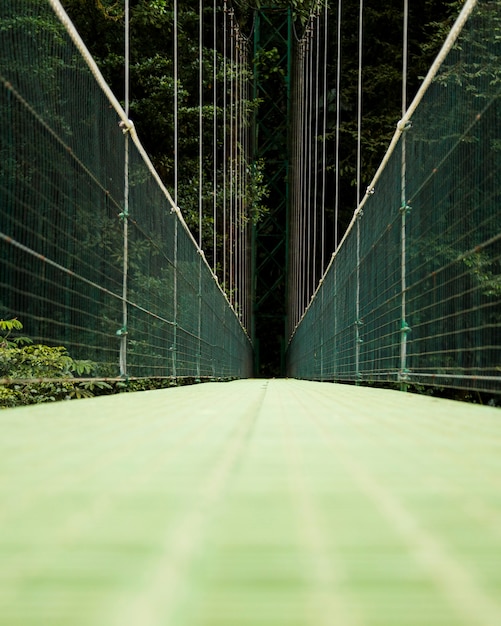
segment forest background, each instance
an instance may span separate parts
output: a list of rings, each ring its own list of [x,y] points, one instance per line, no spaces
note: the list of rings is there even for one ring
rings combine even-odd
[[[350,222],[357,203],[357,167],[360,0],[333,1],[328,3],[327,96],[320,106],[327,107],[325,145],[327,179],[326,208],[327,256],[334,250],[334,230],[340,238]],[[175,185],[174,116],[174,0],[130,0],[130,114],[143,144],[164,183],[171,191]],[[363,8],[361,164],[360,185],[364,191],[371,180],[388,146],[402,112],[402,81],[404,22],[404,0],[364,0]],[[221,233],[214,235],[213,201],[214,193],[212,151],[204,153],[202,186],[203,220],[199,219],[199,202],[200,30],[199,3],[178,0],[177,19],[178,90],[177,95],[178,151],[177,190],[178,204],[194,237],[202,240],[206,257],[210,265],[216,267],[223,241]],[[124,100],[125,40],[123,0],[63,0],[63,4],[112,89],[119,99]],[[408,0],[408,40],[407,103],[411,102],[464,2],[456,0]],[[222,120],[223,44],[223,2],[216,2],[216,16],[213,2],[202,2],[203,122],[203,145],[210,147],[213,142],[214,102],[211,95],[215,76],[218,83],[217,116]],[[258,221],[267,213],[266,162],[260,162],[251,171],[245,192],[253,221]],[[297,34],[304,29],[312,9],[318,6],[317,0],[271,0],[265,4],[275,11],[292,9]],[[264,5],[259,0],[228,0],[228,8],[233,10],[243,35],[252,33],[254,11]],[[276,89],[282,89],[283,68],[273,66],[274,49],[259,55],[267,64],[266,73],[277,76]],[[336,93],[339,10],[340,6],[340,61],[341,75],[339,99]],[[227,282],[219,266],[216,271],[231,300]],[[267,106],[266,100],[248,104],[260,111]],[[213,70],[214,40],[216,44],[216,75]],[[335,193],[338,199],[337,228],[335,222]],[[219,24],[216,41],[213,34],[213,23]],[[339,129],[336,104],[340,100]],[[336,136],[340,143],[336,157]]]

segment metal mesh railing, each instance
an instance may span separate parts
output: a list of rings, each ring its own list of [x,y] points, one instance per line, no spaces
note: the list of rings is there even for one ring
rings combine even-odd
[[[322,380],[387,381],[498,392],[501,388],[501,198],[499,183],[501,168],[501,15],[498,2],[479,2],[427,88],[415,101],[400,124],[387,159],[357,211],[349,229],[291,339],[288,351],[289,375]]]
[[[75,33],[69,34],[66,18],[56,1],[4,0],[0,7],[0,108],[3,128],[0,132],[0,318],[17,317],[24,324],[24,332],[36,342],[65,346],[73,358],[95,361],[99,376],[145,376],[244,377],[251,374],[252,348],[249,339],[168,194],[156,175],[120,105],[103,85],[98,72]]]

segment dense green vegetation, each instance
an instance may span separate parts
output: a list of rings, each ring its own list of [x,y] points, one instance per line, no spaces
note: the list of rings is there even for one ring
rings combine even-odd
[[[170,189],[174,189],[174,49],[178,55],[178,203],[195,238],[199,237],[199,125],[200,103],[199,70],[200,18],[198,4],[179,0],[177,18],[177,49],[174,40],[174,6],[172,0],[130,0],[130,113],[141,139],[161,177]],[[339,17],[339,3],[332,0],[328,7],[328,80],[326,147],[327,162],[326,255],[334,248],[334,226],[335,184],[339,180],[339,212],[338,235],[342,235],[356,208],[358,106],[359,0],[343,0]],[[403,0],[389,0],[383,3],[365,0],[363,16],[362,102],[363,118],[361,133],[361,190],[365,190],[380,162],[401,116],[402,103],[403,25]],[[213,127],[214,109],[213,90],[217,89],[216,115],[221,134],[223,126],[223,67],[231,74],[234,70],[224,58],[223,2],[217,2],[214,16],[212,2],[203,5],[202,77],[203,99],[203,175],[202,202],[204,210],[202,238],[207,259],[212,265],[213,219]],[[124,3],[113,0],[64,0],[64,4],[115,93],[122,99],[124,92]],[[422,0],[409,3],[407,98],[410,102],[429,67],[462,3],[448,0]],[[311,0],[227,0],[243,33],[249,35],[253,32],[255,10],[267,8],[272,16],[291,7],[296,35],[300,36],[308,22],[312,10],[322,10],[324,5]],[[275,175],[264,159],[254,163],[250,155],[247,169],[249,176],[247,189],[243,191],[255,222],[267,213],[266,203],[277,201],[268,191],[268,183]],[[274,43],[270,41],[251,62],[248,72],[257,71],[260,76],[277,77],[266,84],[269,100],[280,101],[285,70]],[[270,369],[265,375],[276,375],[282,348],[277,343],[283,324],[280,311],[276,327],[267,323],[267,312],[260,309],[257,333],[267,350],[273,345]],[[335,176],[337,120],[336,102],[337,38],[339,18],[341,59],[339,173]],[[250,95],[245,107],[263,117],[270,103],[264,98],[255,101]],[[217,148],[218,180],[222,182],[223,140],[220,134]],[[218,210],[222,212],[222,189],[218,182],[217,197]],[[217,85],[213,85],[214,44]],[[223,245],[220,232],[216,238],[216,246]],[[214,21],[218,26],[215,39],[213,29]],[[227,53],[230,36],[228,32],[226,39]],[[220,282],[227,287],[219,270]]]
[[[196,380],[192,377],[133,378],[129,379],[110,378],[103,379],[102,367],[93,361],[73,359],[64,346],[50,346],[43,344],[34,344],[31,339],[23,334],[23,325],[17,318],[4,320],[0,319],[0,389],[0,409],[18,406],[38,404],[48,402],[88,398],[97,396],[180,386],[217,379],[208,378]]]
[[[130,8],[130,87],[131,91],[130,114],[143,142],[163,180],[171,189],[174,182],[174,151],[173,4],[171,0],[132,0]],[[364,2],[362,166],[362,188],[370,181],[385,151],[401,115],[403,12],[403,0],[389,0],[385,2]],[[178,9],[179,99],[179,202],[189,226],[198,234],[198,149],[199,81],[198,50],[199,24],[198,5],[180,0]],[[341,85],[340,166],[341,232],[350,220],[356,203],[356,168],[359,0],[346,0],[342,3],[341,36],[342,79]],[[64,5],[115,93],[123,99],[124,81],[124,20],[123,3],[112,0],[64,0]],[[409,24],[408,101],[412,98],[440,46],[462,2],[442,0],[422,0],[409,3]],[[331,1],[329,5],[329,34],[327,152],[329,163],[329,197],[333,196],[336,84],[338,3]],[[278,10],[291,5],[299,33],[313,6],[312,0],[275,0],[265,3],[258,0],[234,0],[232,4],[243,31],[251,33],[253,9],[265,6]],[[213,33],[213,4],[205,3],[203,54],[204,62],[203,87],[206,94],[212,90]],[[257,220],[267,200],[259,169],[254,169],[256,177],[251,179],[249,193],[254,194]],[[204,202],[210,203],[212,196],[211,155],[204,155]],[[205,145],[212,146],[211,125],[214,104],[207,101],[203,106]],[[217,36],[217,77],[222,82],[222,29]],[[203,224],[206,240],[211,241],[212,218],[209,210]],[[216,19],[221,20],[223,6],[219,1]],[[266,101],[249,105],[266,108]],[[271,49],[267,63],[274,57]]]

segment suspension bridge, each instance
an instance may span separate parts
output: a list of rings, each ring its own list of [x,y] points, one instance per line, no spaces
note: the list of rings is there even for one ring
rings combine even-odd
[[[2,410],[0,448],[0,625],[281,626],[339,624],[346,626],[498,626],[501,621],[499,557],[501,548],[499,392],[501,388],[500,149],[500,2],[467,0],[412,103],[406,102],[404,66],[402,115],[383,161],[365,190],[357,170],[357,204],[346,232],[339,231],[338,155],[335,175],[326,172],[328,13],[333,7],[313,3],[312,14],[301,24],[288,6],[255,9],[248,33],[229,3],[214,3],[211,18],[212,54],[207,59],[202,2],[200,10],[197,172],[184,184],[183,60],[179,58],[177,2],[172,13],[173,154],[168,184],[153,165],[130,118],[128,45],[129,7],[125,2],[125,89],[122,103],[113,93],[59,0],[5,0],[0,7],[0,248],[1,318],[19,318],[32,342],[24,350],[4,336],[1,345],[2,406],[17,399],[32,405]],[[33,406],[35,393],[76,382],[68,363],[83,363],[90,386],[158,381],[201,384]],[[464,394],[479,404],[464,403],[395,389]],[[342,112],[339,81],[336,92],[337,130]],[[194,189],[197,220],[187,210]],[[361,1],[359,43],[361,69],[363,5]],[[204,72],[213,72],[210,90],[205,89]],[[358,117],[362,123],[361,72]],[[269,54],[278,72],[269,72]],[[363,146],[358,130],[358,161]]]

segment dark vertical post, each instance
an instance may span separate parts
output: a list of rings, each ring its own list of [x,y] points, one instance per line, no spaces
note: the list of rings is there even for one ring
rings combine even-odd
[[[265,183],[269,191],[267,202],[268,212],[253,229],[253,284],[254,290],[253,339],[261,348],[255,352],[260,355],[255,364],[255,375],[266,377],[284,375],[284,353],[286,325],[286,290],[288,267],[288,259],[289,147],[292,20],[291,7],[282,10],[261,8],[256,10],[254,26],[254,98],[261,102],[254,118],[254,133],[253,158],[264,162]]]

